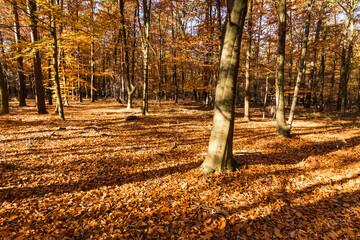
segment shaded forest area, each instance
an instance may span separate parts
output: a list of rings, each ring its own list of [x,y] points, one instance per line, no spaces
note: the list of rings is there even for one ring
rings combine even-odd
[[[176,105],[169,101],[163,102],[161,109],[154,101],[150,101],[154,114],[143,117],[139,108],[130,110],[114,101],[96,101],[89,110],[90,101],[86,99],[83,103],[73,102],[66,109],[69,119],[62,121],[54,114],[42,115],[35,114],[35,107],[18,108],[12,105],[12,114],[2,118],[0,128],[1,183],[0,190],[0,237],[7,239],[28,239],[35,236],[51,239],[86,239],[92,237],[96,239],[158,239],[162,238],[187,239],[209,239],[213,238],[246,239],[358,239],[360,235],[359,223],[360,211],[359,197],[360,181],[360,147],[359,118],[354,115],[345,119],[339,119],[336,114],[325,114],[302,112],[294,125],[293,138],[276,137],[271,117],[263,121],[261,109],[255,109],[252,123],[242,120],[243,109],[237,109],[234,139],[234,158],[244,166],[233,173],[203,174],[197,169],[203,160],[210,134],[212,111],[192,102],[186,101]],[[125,120],[129,116],[138,116],[136,120]],[[134,105],[138,107],[142,103],[137,100]]]
[[[304,1],[300,0],[175,0],[46,0],[2,0],[0,6],[0,238],[15,239],[249,239],[359,239],[360,139],[358,114],[360,109],[359,32],[359,0]]]

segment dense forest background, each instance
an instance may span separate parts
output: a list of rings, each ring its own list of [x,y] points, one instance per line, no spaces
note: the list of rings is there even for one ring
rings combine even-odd
[[[228,11],[225,2],[220,0],[165,1],[82,1],[78,0],[40,1],[5,0],[1,2],[1,26],[0,30],[1,60],[6,90],[11,98],[16,97],[20,106],[26,105],[26,98],[37,98],[38,113],[46,113],[45,100],[51,105],[54,98],[63,100],[56,103],[62,113],[62,105],[73,99],[80,101],[85,97],[93,101],[101,97],[112,97],[120,101],[128,101],[128,108],[132,107],[132,98],[144,98],[144,113],[148,111],[147,98],[156,99],[160,105],[162,99],[173,99],[175,103],[181,98],[189,98],[209,104],[213,103],[219,63],[221,32]],[[305,1],[293,0],[287,2],[285,85],[285,105],[290,107],[300,67],[302,72],[299,84],[298,99],[305,108],[314,107],[321,111],[334,106],[344,114],[346,109],[353,107],[360,109],[359,93],[360,85],[358,42],[358,1]],[[252,0],[249,5],[243,37],[236,102],[238,106],[260,106],[264,104],[274,105],[275,81],[278,33],[278,1]],[[304,63],[300,64],[304,38],[308,30],[307,51]]]

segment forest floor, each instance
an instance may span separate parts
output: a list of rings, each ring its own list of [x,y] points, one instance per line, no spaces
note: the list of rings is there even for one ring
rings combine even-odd
[[[11,114],[0,118],[0,239],[7,239],[248,239],[360,239],[360,117],[353,116],[343,119],[338,118],[336,114],[300,113],[295,119],[291,138],[275,137],[275,127],[270,117],[262,121],[260,109],[253,109],[252,122],[244,122],[241,117],[241,109],[237,109],[234,142],[235,159],[244,166],[233,173],[203,175],[198,169],[205,156],[212,122],[212,111],[192,102],[182,102],[178,106],[166,101],[160,108],[154,101],[150,105],[150,116],[141,116],[139,107],[129,111],[124,105],[111,100],[100,100],[94,104],[87,101],[83,103],[72,102],[65,109],[66,121],[59,121],[56,114],[37,115],[32,101],[29,107],[18,108],[11,102]],[[130,114],[139,118],[131,120],[125,120]]]

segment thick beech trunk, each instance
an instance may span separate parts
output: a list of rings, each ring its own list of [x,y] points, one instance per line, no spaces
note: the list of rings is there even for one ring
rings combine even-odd
[[[276,130],[277,134],[286,137],[290,137],[290,130],[289,126],[285,123],[285,116],[284,93],[284,76],[285,54],[286,28],[286,0],[279,0],[279,10],[278,14],[279,28],[278,37],[279,35],[278,44],[278,54],[276,70]]]
[[[228,5],[229,10],[223,33],[223,37],[219,73],[216,90],[215,104],[212,130],[206,158],[205,159],[201,166],[202,171],[206,173],[215,172],[226,172],[233,171],[235,166],[232,149],[233,139],[234,119],[236,84],[239,62],[241,40],[244,23],[247,10],[247,0],[229,0]]]

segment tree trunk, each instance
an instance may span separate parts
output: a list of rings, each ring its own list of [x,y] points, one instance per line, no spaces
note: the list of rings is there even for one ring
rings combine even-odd
[[[148,114],[148,86],[149,64],[149,34],[150,22],[150,18],[151,0],[148,2],[147,0],[143,0],[143,21],[144,25],[143,34],[142,48],[143,56],[143,76],[144,80],[143,93],[143,103],[142,114],[144,115]],[[141,25],[140,20],[140,16],[139,19],[138,17],[140,26]]]
[[[90,83],[91,87],[90,92],[91,98],[91,102],[95,102],[96,98],[95,76],[95,55],[94,57],[95,51],[95,44],[93,39],[94,33],[93,34],[94,29],[93,24],[93,19],[94,11],[93,0],[90,0],[91,13],[90,17],[91,31],[91,36],[92,42],[91,40],[90,57],[90,67],[91,72]]]
[[[278,15],[279,25],[278,36],[279,36],[278,43],[278,54],[276,70],[276,128],[277,134],[286,137],[290,137],[290,129],[287,125],[285,121],[285,117],[284,94],[284,72],[285,58],[286,24],[286,0],[280,0],[279,5],[279,10]]]
[[[52,91],[51,86],[52,88],[51,81],[51,56],[49,56],[48,61],[48,87],[47,91],[48,99],[48,103],[49,105],[53,105],[53,98],[52,93],[53,95]]]
[[[263,106],[263,114],[262,119],[264,120],[266,116],[266,108],[268,95],[269,83],[269,74],[267,74],[265,82],[265,92]]]
[[[349,0],[346,11],[346,20],[345,29],[346,33],[345,36],[344,49],[343,47],[344,54],[342,60],[341,68],[340,73],[340,110],[341,116],[345,115],[346,108],[347,92],[347,87],[349,79],[350,71],[351,71],[350,66],[353,54],[354,36],[355,31],[354,26],[354,13],[357,8],[357,4],[360,0]]]
[[[18,56],[16,59],[17,63],[18,83],[19,89],[18,96],[19,102],[19,106],[26,106],[26,86],[25,82],[24,69],[23,58],[21,55],[21,48],[19,45],[20,37],[21,39],[20,33],[20,29],[18,11],[18,7],[16,3],[11,4],[13,8],[14,24],[14,28],[16,48]]]
[[[52,13],[51,15],[50,32],[53,42],[53,61],[54,81],[55,85],[56,103],[56,108],[58,113],[61,120],[65,120],[64,116],[64,112],[61,94],[61,91],[59,79],[58,56],[58,46],[57,39],[56,26],[56,22],[54,14]],[[51,0],[51,4],[54,5],[54,0]]]
[[[250,0],[248,10],[248,37],[247,42],[246,59],[245,68],[246,66],[245,77],[245,83],[244,106],[244,120],[246,121],[250,121],[249,104],[250,106],[250,84],[251,78],[250,74],[251,56],[252,36],[252,16],[253,0]]]
[[[124,62],[123,67],[125,71],[126,86],[127,94],[127,108],[130,109],[132,108],[132,97],[135,90],[135,88],[132,83],[130,77],[130,66],[129,53],[129,49],[127,41],[126,24],[124,12],[124,2],[125,1],[121,0],[119,2],[120,7],[121,21],[122,37],[124,48],[124,52],[123,50],[124,56]]]
[[[325,77],[325,49],[323,49],[322,52],[321,60],[320,79],[320,85],[319,102],[319,110],[321,113],[324,109],[324,95]]]
[[[247,8],[247,0],[232,0],[228,1],[229,10],[223,33],[219,73],[216,90],[215,105],[214,110],[213,125],[206,158],[205,159],[201,166],[202,171],[206,173],[215,172],[226,172],[233,171],[235,166],[235,162],[233,158],[232,146],[233,142],[234,116],[235,105],[236,83],[238,73],[241,39]]]
[[[329,92],[331,93],[333,91],[335,83],[336,66],[337,59],[337,55],[338,54],[334,53],[333,65],[331,74],[330,83],[330,88]],[[327,104],[331,104],[333,101],[334,100],[333,97],[334,94],[329,94],[329,97],[327,101]]]
[[[312,59],[310,65],[310,73],[308,81],[308,93],[306,94],[305,107],[310,108],[311,104],[312,95],[312,91],[314,87],[314,78],[316,69],[317,53],[317,49],[316,45],[317,45],[319,40],[321,28],[322,26],[322,19],[321,16],[319,20],[318,20],[315,34],[314,45]],[[322,8],[320,11],[322,14],[325,5],[324,4]]]
[[[300,86],[303,76],[304,65],[307,52],[308,48],[308,42],[310,26],[310,21],[312,9],[313,5],[315,1],[310,2],[312,3],[308,3],[308,7],[306,15],[305,29],[302,44],[302,48],[297,75],[293,97],[288,122],[289,127],[291,128],[293,122],[298,96]]]
[[[136,46],[136,25],[135,20],[138,13],[137,14],[137,9],[135,9],[134,12],[133,33],[132,52],[132,65],[131,82],[132,86],[134,86],[133,90],[131,92],[128,97],[128,108],[133,106],[132,105],[133,97],[136,89],[137,88],[133,85],[135,81],[135,56],[136,50],[135,52]]]
[[[3,71],[1,61],[0,62],[0,92],[1,104],[0,115],[8,114],[9,112],[8,91],[7,86],[7,85],[5,81],[5,77]]]
[[[41,51],[36,48],[34,52],[33,63],[34,61],[35,88],[36,96],[37,110],[39,114],[46,114],[47,112],[45,102],[45,92],[43,84],[42,75],[41,60],[40,56],[40,52]],[[36,44],[39,39],[38,36],[37,26],[37,22],[38,22],[36,13],[37,9],[36,2],[35,0],[28,0],[27,2],[29,14],[30,15],[31,27],[30,25],[31,31],[31,43]]]
[[[255,69],[258,69],[259,63],[260,48],[261,42],[261,38],[263,30],[262,27],[262,22],[263,14],[260,10],[259,14],[260,14],[258,22],[259,22],[258,27],[258,34],[256,43],[255,62]],[[259,82],[260,78],[259,77],[259,70],[255,70],[254,83],[254,100],[256,104],[257,104],[261,97],[260,91],[261,89]],[[260,9],[263,9],[264,4],[264,0],[261,1]]]

